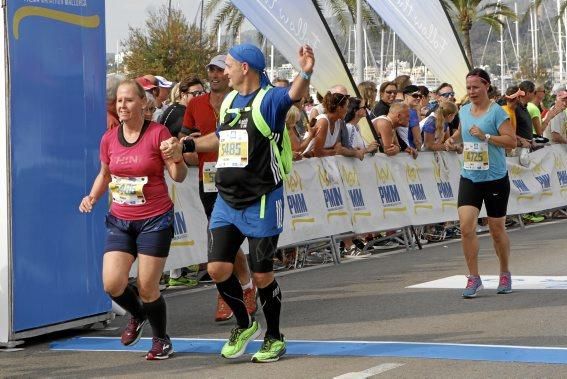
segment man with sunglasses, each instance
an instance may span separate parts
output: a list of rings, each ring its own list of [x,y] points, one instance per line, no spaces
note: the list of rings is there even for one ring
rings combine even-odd
[[[210,63],[206,66],[211,92],[205,93],[202,86],[198,87],[188,86],[187,93],[195,98],[189,101],[184,118],[183,127],[179,135],[180,137],[189,136],[193,138],[210,134],[215,132],[219,119],[220,106],[224,98],[230,91],[228,75],[224,75],[226,55],[217,55],[211,59]],[[217,151],[186,154],[185,157],[190,164],[199,165],[199,195],[208,220],[210,220],[218,192],[215,185],[216,163],[218,158]],[[253,315],[257,310],[256,297],[256,290],[250,276],[245,254],[242,249],[238,249],[234,267],[234,273],[241,284],[244,295],[245,304],[249,314]],[[214,320],[218,322],[228,320],[233,316],[233,312],[220,295],[217,295],[217,307]],[[211,248],[211,236],[209,232],[208,237],[208,247]]]
[[[397,128],[396,130],[398,134],[404,141],[406,145],[418,151],[422,144],[419,123],[420,122],[418,111],[422,96],[419,87],[415,85],[407,85],[402,91],[404,98],[404,102],[409,106],[409,122],[407,128]]]

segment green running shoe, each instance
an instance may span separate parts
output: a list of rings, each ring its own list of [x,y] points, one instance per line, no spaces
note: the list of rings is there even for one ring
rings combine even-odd
[[[238,327],[233,329],[230,337],[223,347],[221,351],[221,356],[225,358],[232,359],[237,358],[243,355],[247,346],[249,342],[253,340],[260,335],[261,331],[260,324],[256,321],[252,321],[251,325],[247,329],[239,328]]]
[[[174,278],[170,277],[168,282],[168,286],[171,287],[184,287],[191,288],[197,286],[199,283],[199,281],[195,279],[188,278],[183,276],[178,277],[180,278]]]
[[[252,362],[261,363],[265,363],[278,361],[280,357],[284,355],[286,351],[286,344],[284,336],[282,334],[281,340],[266,336],[262,345],[259,351],[252,356]]]

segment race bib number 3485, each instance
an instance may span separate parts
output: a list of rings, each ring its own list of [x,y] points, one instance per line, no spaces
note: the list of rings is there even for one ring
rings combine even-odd
[[[247,166],[248,162],[248,137],[246,129],[239,129],[237,130],[227,130],[219,132],[219,147],[218,158],[216,168],[242,168]]]

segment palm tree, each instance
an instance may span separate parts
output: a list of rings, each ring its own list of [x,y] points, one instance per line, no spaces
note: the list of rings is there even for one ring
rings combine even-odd
[[[467,57],[471,66],[474,67],[474,63],[473,58],[470,39],[470,32],[474,23],[480,21],[485,23],[498,30],[505,25],[501,17],[508,17],[513,20],[517,19],[516,13],[509,7],[498,2],[486,3],[482,0],[441,0],[442,4],[448,12],[450,16],[454,17],[457,21],[458,26],[463,35],[463,43]]]
[[[224,26],[224,29],[230,32],[233,38],[237,36],[244,20],[244,15],[228,0],[208,0],[204,9],[204,13],[207,18],[215,15],[212,26],[212,30],[218,30],[220,26]],[[342,32],[347,35],[350,26],[355,19],[356,9],[356,0],[324,0],[326,6],[330,9],[332,14],[336,16]],[[372,8],[363,1],[363,21],[370,35],[377,35],[382,27],[380,22]],[[315,0],[316,5],[321,9],[321,0]]]

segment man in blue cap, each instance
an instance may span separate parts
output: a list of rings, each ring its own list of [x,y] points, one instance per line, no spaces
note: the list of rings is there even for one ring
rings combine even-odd
[[[271,141],[260,132],[260,128],[269,128],[280,152],[285,131],[285,117],[293,102],[300,100],[308,88],[315,61],[312,48],[306,45],[299,49],[298,63],[301,70],[289,88],[273,88],[265,72],[265,58],[260,49],[250,44],[241,44],[231,48],[227,57],[225,72],[234,91],[225,98],[221,107],[217,132],[194,140],[184,140],[183,153],[218,150],[217,172],[215,180],[219,195],[216,201],[210,221],[212,245],[209,251],[208,271],[220,294],[233,311],[237,322],[237,327],[232,330],[230,338],[222,348],[221,355],[226,358],[236,358],[244,354],[247,344],[261,334],[261,326],[246,311],[241,285],[233,272],[235,257],[241,243],[247,238],[249,245],[249,264],[260,298],[267,325],[264,341],[259,351],[253,355],[252,362],[275,362],[286,352],[285,339],[279,328],[281,305],[281,292],[273,271],[273,258],[276,251],[279,234],[283,231],[283,197],[282,172]],[[164,152],[166,157],[173,152],[167,148]]]

